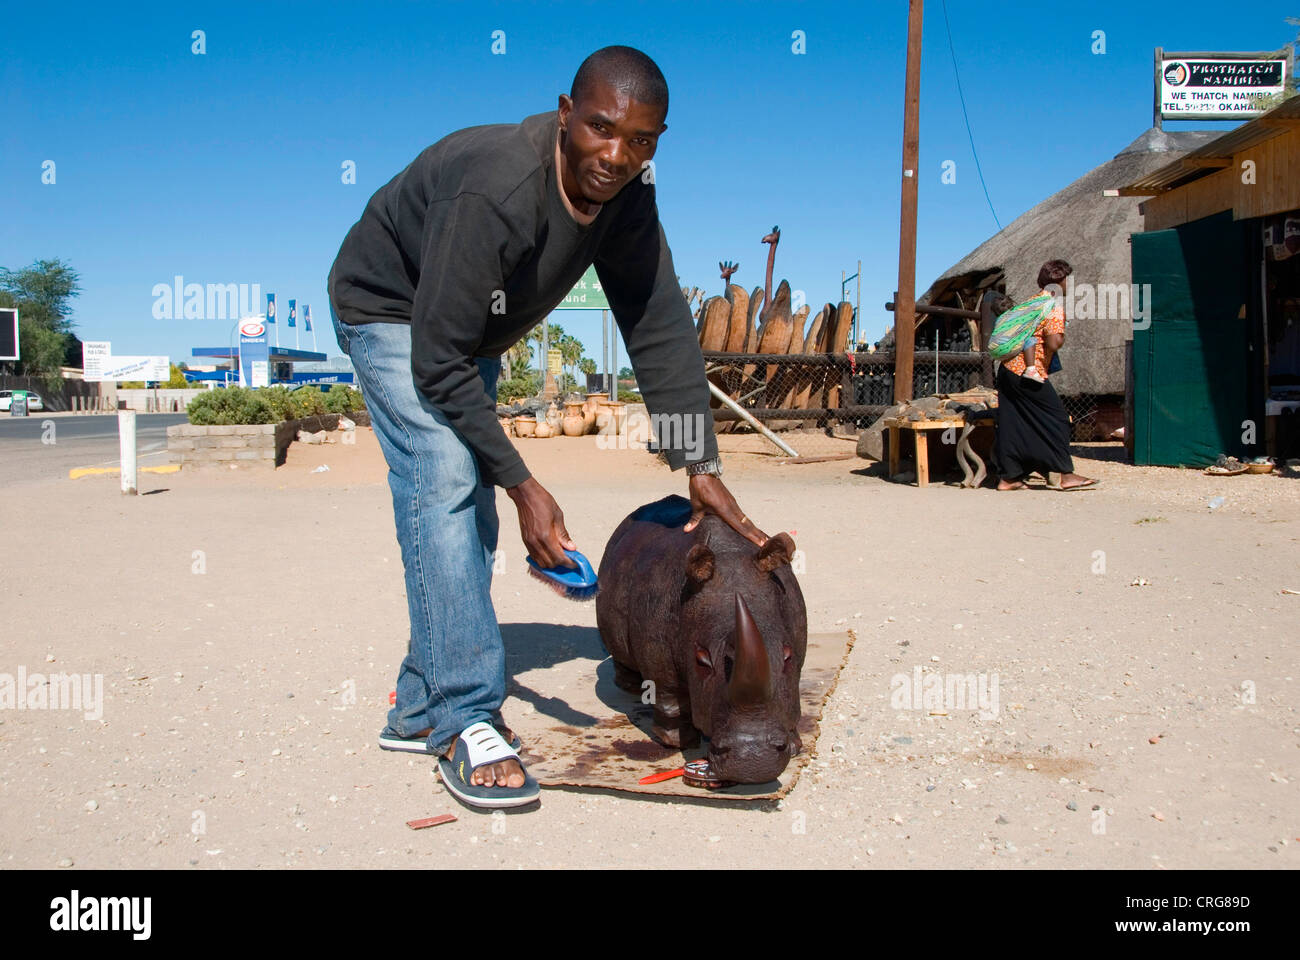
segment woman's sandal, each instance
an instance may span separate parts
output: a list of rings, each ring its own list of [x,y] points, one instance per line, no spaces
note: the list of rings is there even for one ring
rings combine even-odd
[[[540,796],[540,788],[536,780],[524,770],[525,784],[516,788],[501,786],[484,786],[471,783],[472,773],[481,767],[513,759],[519,761],[518,753],[508,745],[494,727],[485,721],[470,725],[457,739],[453,756],[450,760],[444,757],[439,758],[439,771],[445,787],[461,801],[471,806],[487,808],[501,808],[519,806],[536,801]]]

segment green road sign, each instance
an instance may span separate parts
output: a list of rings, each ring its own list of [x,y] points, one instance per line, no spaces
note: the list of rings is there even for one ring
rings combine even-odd
[[[571,292],[555,309],[560,310],[609,310],[610,306],[596,273],[594,266],[589,266]]]

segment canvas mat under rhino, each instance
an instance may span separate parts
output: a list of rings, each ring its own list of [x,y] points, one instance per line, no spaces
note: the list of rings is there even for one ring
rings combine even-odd
[[[759,800],[781,798],[794,786],[804,766],[815,753],[824,704],[834,688],[855,638],[852,631],[810,635],[800,686],[802,713],[799,730],[804,749],[793,758],[778,781],[713,789],[690,787],[679,778],[641,786],[639,778],[680,767],[684,762],[704,756],[703,744],[683,752],[663,747],[649,737],[653,711],[637,697],[614,686],[613,665],[605,653],[594,628],[531,624],[503,624],[511,683],[502,715],[523,741],[522,757],[530,773],[544,786],[572,786],[681,797],[705,801],[714,798]]]

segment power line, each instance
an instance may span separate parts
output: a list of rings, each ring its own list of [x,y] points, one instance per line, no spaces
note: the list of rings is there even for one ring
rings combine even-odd
[[[946,0],[942,0],[942,4],[946,28],[962,110],[978,175],[991,213],[1000,232],[1002,226],[996,214],[983,176],[976,149],[960,79],[946,4]]]

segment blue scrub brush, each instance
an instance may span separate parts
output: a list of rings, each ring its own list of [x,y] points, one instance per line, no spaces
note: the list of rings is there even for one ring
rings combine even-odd
[[[531,556],[527,557],[530,575],[553,589],[563,598],[579,601],[590,599],[597,593],[597,576],[587,558],[578,551],[564,550],[565,555],[577,564],[577,569],[558,566],[543,569]]]

